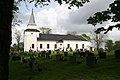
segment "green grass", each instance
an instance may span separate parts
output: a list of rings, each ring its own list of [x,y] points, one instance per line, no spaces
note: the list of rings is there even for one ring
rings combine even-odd
[[[113,55],[107,55],[107,59],[98,59],[97,64],[94,66],[90,67],[86,65],[86,59],[84,58],[79,58],[78,56],[77,61],[81,61],[82,63],[79,64],[75,63],[71,64],[67,62],[69,61],[62,62],[58,62],[53,59],[48,60],[50,59],[40,58],[38,59],[42,66],[42,68],[43,70],[39,72],[32,72],[28,66],[24,64],[20,63],[20,61],[11,61],[11,59],[9,65],[10,67],[9,80],[120,80],[120,60],[116,59],[115,59]],[[53,55],[52,57],[54,57]]]

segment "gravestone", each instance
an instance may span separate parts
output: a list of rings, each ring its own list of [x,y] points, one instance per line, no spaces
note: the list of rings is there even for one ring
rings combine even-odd
[[[68,52],[64,52],[64,56],[67,57],[68,56]]]
[[[88,56],[87,55],[86,60],[88,66],[92,66],[96,64],[97,60],[95,56]]]
[[[35,59],[33,55],[31,55],[30,58],[29,65],[32,70],[32,66],[35,60]]]
[[[32,64],[32,71],[35,72],[43,70],[42,69],[38,62],[35,60],[34,60]]]
[[[77,53],[75,52],[73,52],[73,56],[76,57],[77,57]]]
[[[114,54],[115,52],[115,57],[116,59],[120,59],[120,50],[115,50]]]
[[[49,59],[50,59],[50,55],[47,51],[46,53],[46,58]]]
[[[75,63],[76,61],[76,56],[69,56],[69,63]]]
[[[56,57],[56,61],[62,61],[62,55],[61,54],[57,54]]]
[[[96,64],[97,62],[97,60],[93,53],[89,52],[86,58],[86,63],[88,66],[92,66]]]
[[[41,53],[41,57],[45,57],[46,51],[42,51]]]
[[[98,54],[100,59],[106,59],[106,52],[99,52]]]

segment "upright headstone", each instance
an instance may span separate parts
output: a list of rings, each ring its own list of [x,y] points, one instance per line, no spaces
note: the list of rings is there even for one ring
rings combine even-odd
[[[62,61],[62,55],[61,54],[57,54],[56,57],[56,61]]]
[[[115,57],[116,59],[120,59],[120,50],[115,50],[114,54],[115,52]]]
[[[64,52],[64,56],[67,57],[68,56],[68,52]]]
[[[106,52],[99,52],[98,54],[100,59],[106,59]]]
[[[89,52],[91,53],[88,53],[88,56],[86,58],[86,63],[88,66],[92,66],[96,64],[97,62],[97,60],[93,53]]]
[[[76,61],[76,56],[69,56],[69,63],[75,63]]]
[[[42,51],[41,53],[41,57],[45,57],[46,51]]]

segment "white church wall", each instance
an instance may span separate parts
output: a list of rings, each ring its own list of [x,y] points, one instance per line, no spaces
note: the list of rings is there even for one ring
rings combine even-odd
[[[56,41],[38,41],[38,45],[37,43],[38,47],[38,50],[41,51],[46,50],[44,51],[49,50],[54,50],[55,48]],[[42,48],[40,48],[40,44],[42,44]],[[47,44],[49,44],[49,48],[47,48]]]
[[[37,51],[37,39],[36,35],[37,37],[37,32],[27,32],[29,31],[25,32],[24,47],[24,51],[29,51],[31,47],[31,50],[36,51]],[[32,44],[34,44],[34,48],[32,48]]]
[[[86,46],[90,46],[90,42],[86,41],[74,40],[64,40],[64,50],[65,48],[65,51],[68,46],[69,43],[71,45],[69,46],[73,49],[71,50],[75,50],[76,48],[76,43],[78,45],[78,49],[82,49],[82,45],[84,44],[84,48],[86,49],[90,49]]]

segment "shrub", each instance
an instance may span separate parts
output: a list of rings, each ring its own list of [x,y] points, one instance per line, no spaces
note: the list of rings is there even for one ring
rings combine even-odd
[[[12,60],[15,61],[16,60],[20,60],[22,58],[18,55],[14,55],[13,57],[12,55]]]
[[[115,50],[115,57],[116,59],[120,59],[120,50]]]

